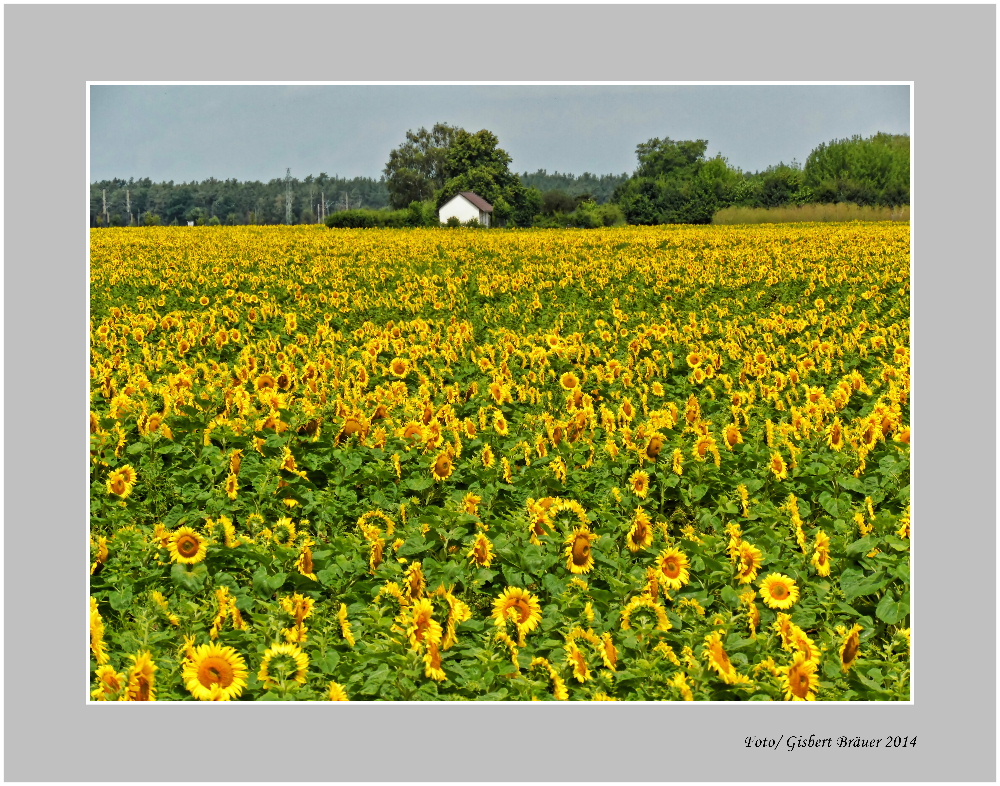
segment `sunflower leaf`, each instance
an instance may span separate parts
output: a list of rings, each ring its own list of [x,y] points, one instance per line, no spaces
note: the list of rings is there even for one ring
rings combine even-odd
[[[204,581],[208,574],[207,569],[203,564],[196,565],[190,571],[184,564],[173,564],[171,571],[171,577],[176,584],[192,592],[199,592],[203,587]]]
[[[848,545],[845,551],[848,556],[853,557],[871,552],[879,542],[878,538],[874,536],[866,536]]]
[[[876,609],[876,616],[887,624],[891,625],[895,625],[902,621],[909,612],[909,605],[896,600],[891,592],[887,592],[879,603]]]

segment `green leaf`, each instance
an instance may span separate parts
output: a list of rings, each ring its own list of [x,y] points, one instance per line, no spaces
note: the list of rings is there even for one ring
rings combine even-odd
[[[721,593],[722,601],[732,608],[737,608],[741,603],[739,595],[733,588],[727,585],[722,588]]]
[[[171,577],[176,584],[185,589],[191,592],[198,592],[203,588],[205,579],[207,578],[208,572],[204,564],[199,564],[190,569],[186,566],[182,564],[174,564],[171,570]]]
[[[528,583],[526,575],[507,565],[502,565],[502,572],[505,580],[509,586],[523,587]]]
[[[842,487],[849,490],[863,495],[867,493],[865,487],[859,479],[854,477],[849,476],[847,477],[838,479],[838,484]]]
[[[120,590],[110,592],[108,598],[111,607],[117,611],[121,611],[127,608],[131,603],[133,595],[131,586],[127,585]]]
[[[866,536],[848,545],[846,549],[846,554],[851,557],[856,557],[867,554],[873,550],[879,542],[878,536]]]
[[[424,553],[430,546],[427,540],[421,535],[416,535],[407,539],[397,552],[398,556],[409,557],[418,555]]]
[[[820,505],[834,518],[843,518],[851,509],[851,501],[845,497],[838,498],[829,492],[823,491],[819,496]]]
[[[889,535],[884,538],[885,543],[891,548],[896,551],[909,551],[910,547],[910,542],[907,540],[893,535]]]
[[[862,571],[855,569],[846,569],[841,576],[841,585],[848,603],[858,597],[872,594],[881,590],[891,581],[891,577],[885,575],[881,569],[866,577]]]
[[[272,576],[267,579],[268,586],[274,591],[279,590],[284,584],[287,578],[288,574],[283,572],[280,572]]]
[[[340,659],[339,653],[334,650],[330,650],[323,655],[315,658],[312,662],[319,671],[324,674],[331,675],[335,673],[335,669]]]
[[[909,604],[900,602],[895,599],[891,592],[887,592],[879,603],[876,609],[876,616],[888,625],[895,625],[902,621],[909,612]]]
[[[434,481],[432,477],[420,477],[416,478],[411,478],[406,480],[403,485],[408,489],[415,491],[422,491],[432,486]]]
[[[389,669],[387,665],[383,663],[373,673],[369,675],[362,688],[361,693],[369,695],[373,695],[377,694],[389,675]]]

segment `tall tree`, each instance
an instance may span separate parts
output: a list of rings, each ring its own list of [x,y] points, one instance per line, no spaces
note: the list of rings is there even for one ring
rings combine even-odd
[[[638,166],[632,178],[615,190],[615,200],[620,206],[628,222],[634,224],[709,223],[717,210],[732,204],[742,181],[742,174],[730,168],[724,158],[718,156],[706,160],[707,140],[678,141],[655,138],[636,146]]]
[[[527,190],[516,174],[511,172],[509,166],[512,160],[509,154],[499,147],[499,141],[495,134],[484,129],[475,133],[459,130],[448,150],[445,165],[446,183],[435,195],[438,208],[461,191],[473,191],[494,206],[494,218],[501,223],[513,219],[523,224],[527,194]]]
[[[430,131],[422,127],[417,131],[407,131],[405,142],[391,152],[384,170],[391,206],[398,209],[408,206],[411,202],[433,199],[436,191],[443,188],[447,179],[446,164],[448,152],[461,129],[444,123],[436,123]]]

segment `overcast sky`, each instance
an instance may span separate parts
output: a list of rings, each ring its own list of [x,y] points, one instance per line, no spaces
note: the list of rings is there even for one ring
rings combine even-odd
[[[740,85],[453,85],[286,85],[93,85],[90,89],[90,181],[119,177],[181,182],[211,178],[266,181],[284,176],[287,167],[297,179],[317,174],[380,177],[391,150],[405,141],[405,132],[443,122],[473,131],[489,128],[512,157],[513,171],[611,174],[630,173],[636,168],[635,145],[653,138],[707,139],[709,156],[720,152],[731,165],[750,172],[795,159],[801,164],[818,143],[859,134],[910,133],[910,86]]]

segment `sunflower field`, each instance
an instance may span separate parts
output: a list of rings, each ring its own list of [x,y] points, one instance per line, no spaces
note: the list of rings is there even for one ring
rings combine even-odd
[[[909,226],[908,222],[613,228],[590,230],[331,230],[319,226],[98,229],[91,232],[89,628],[90,697],[104,700],[641,700],[910,700],[910,427]]]

